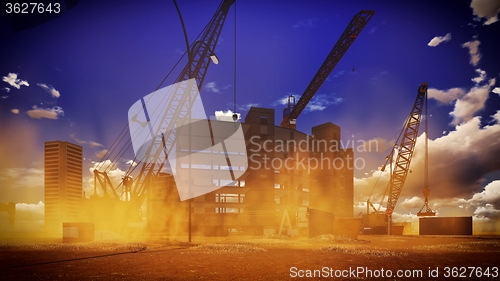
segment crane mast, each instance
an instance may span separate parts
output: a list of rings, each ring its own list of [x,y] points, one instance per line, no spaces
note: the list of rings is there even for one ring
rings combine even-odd
[[[428,84],[424,81],[418,88],[417,96],[412,109],[404,125],[400,135],[395,145],[398,149],[393,169],[392,158],[393,160],[394,149],[392,149],[390,154],[386,159],[391,164],[390,179],[387,188],[389,191],[387,206],[385,214],[379,212],[372,204],[370,200],[367,200],[367,214],[363,216],[363,221],[365,226],[375,230],[376,233],[380,233],[380,227],[387,228],[387,233],[391,235],[392,214],[395,208],[408,174],[415,147],[424,107],[425,103],[427,115],[427,92]],[[427,145],[427,120],[426,118],[425,128],[426,132],[425,155],[425,182],[424,190],[425,204],[418,214],[420,216],[431,216],[435,215],[428,205],[428,198],[430,191],[428,188],[428,177],[427,173],[428,165],[427,160],[428,156]],[[374,213],[370,214],[369,210],[370,206],[374,209]],[[385,170],[387,162],[382,166],[381,171]],[[427,207],[426,211],[422,212],[423,207]]]
[[[391,175],[391,178],[389,184],[389,194],[387,206],[387,214],[391,215],[397,203],[408,173],[415,146],[422,115],[423,108],[427,95],[427,83],[425,82],[419,87],[417,96],[410,114],[405,124],[402,138],[398,148],[398,153],[395,161],[395,165]]]
[[[375,13],[374,11],[364,10],[355,15],[352,19],[318,71],[296,104],[289,102],[288,107],[284,109],[283,120],[279,126],[292,129],[296,129],[296,120],[301,113],[327,78],[338,63]]]

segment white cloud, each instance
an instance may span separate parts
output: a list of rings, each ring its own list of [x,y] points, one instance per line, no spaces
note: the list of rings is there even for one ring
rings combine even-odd
[[[328,95],[326,94],[317,94],[310,100],[308,104],[304,110],[306,112],[321,111],[325,109],[330,105],[335,105],[340,103],[344,101],[344,99],[337,96],[333,93]],[[293,94],[289,93],[287,95],[279,99],[272,104],[273,106],[282,105],[288,106],[288,97]],[[300,97],[295,96],[296,102],[299,102]]]
[[[476,16],[476,20],[481,21],[482,18],[487,20],[482,24],[489,25],[498,21],[498,14],[500,11],[500,1],[496,0],[472,0],[470,6],[473,10],[473,14]]]
[[[247,111],[252,107],[257,107],[261,105],[258,103],[248,103],[243,105],[238,106],[238,110],[243,111]]]
[[[221,110],[219,111],[215,111],[215,114],[216,120],[223,121],[234,122],[233,117],[233,113],[230,109],[225,112]],[[238,120],[240,120],[241,116],[239,113],[236,113],[238,117],[237,121]]]
[[[433,88],[429,88],[428,91],[428,96],[429,98],[433,98],[443,103],[449,103],[458,99],[464,96],[465,94],[465,90],[461,88],[452,88],[444,91]]]
[[[324,94],[316,94],[311,100],[308,104],[304,110],[307,112],[317,111],[321,111],[325,109],[330,105],[335,105],[340,103],[344,101],[342,97],[337,97],[333,94],[328,95]]]
[[[176,48],[175,51],[175,53],[182,55],[183,55],[188,51],[184,50],[180,49],[181,48]]]
[[[94,141],[90,141],[87,143],[89,143],[91,147],[102,147],[103,145]]]
[[[468,48],[469,50],[470,58],[470,62],[473,66],[477,66],[477,65],[480,60],[482,56],[479,52],[478,47],[480,45],[480,41],[476,39],[472,40],[474,41],[470,41],[463,44],[462,45],[463,48]]]
[[[11,112],[15,114],[19,114],[19,110],[17,109],[12,109]]]
[[[132,166],[133,166],[133,167],[138,165],[135,161],[131,160],[130,160],[125,163]]]
[[[106,155],[108,151],[107,149],[102,149],[104,150],[101,150],[95,153],[95,157],[101,159]]]
[[[38,83],[37,85],[43,88],[49,92],[53,97],[58,98],[60,97],[60,92],[53,87],[42,83]]]
[[[87,144],[87,141],[82,140],[78,138],[77,138],[75,134],[70,134],[70,138],[79,144]]]
[[[9,96],[0,96],[0,98],[5,99],[9,98],[7,97]]]
[[[44,222],[44,202],[40,201],[37,204],[19,203],[16,204],[16,210],[14,226],[14,231],[21,232],[38,232],[42,231],[42,227]]]
[[[479,76],[472,79],[471,80],[477,84],[478,84],[483,81],[486,77],[486,72],[480,69],[476,69],[476,73],[477,72]]]
[[[459,198],[455,198],[446,201],[449,202],[442,205],[449,208],[456,208],[457,206],[462,209],[470,215],[474,215],[474,219],[484,220],[482,219],[492,220],[496,220],[500,219],[500,180],[496,180],[487,184],[481,192],[475,192],[470,199]]]
[[[30,117],[36,119],[46,118],[49,119],[58,119],[58,116],[63,115],[64,115],[64,112],[61,107],[57,106],[55,106],[52,108],[38,108],[35,104],[32,109],[27,112]]]
[[[448,33],[444,36],[437,36],[432,39],[431,40],[428,44],[428,46],[434,47],[439,45],[440,43],[450,41],[451,39],[451,33]]]
[[[10,88],[6,87],[4,87],[1,89],[7,92],[10,92]]]
[[[298,22],[293,25],[292,26],[292,27],[297,28],[304,27],[308,28],[312,28],[316,26],[319,20],[316,18],[311,18],[309,19],[303,20]]]
[[[414,196],[410,198],[405,198],[400,204],[401,207],[408,209],[417,208],[421,208],[424,203],[424,200],[416,196]]]
[[[10,73],[6,76],[4,76],[2,80],[10,85],[15,88],[20,89],[20,86],[24,85],[25,86],[29,86],[29,84],[27,81],[23,80],[17,78],[17,74],[15,73]]]
[[[490,79],[487,84],[481,83],[485,81],[487,76],[486,72],[480,69],[475,70],[479,75],[478,77],[471,79],[477,84],[467,92],[460,88],[453,88],[445,91],[432,88],[428,90],[428,97],[433,98],[443,103],[449,103],[456,101],[454,105],[454,110],[450,114],[453,118],[452,124],[456,125],[462,122],[470,120],[476,113],[484,108],[485,103],[488,98],[491,89],[495,83],[495,79]]]
[[[388,74],[388,72],[387,71],[383,71],[379,73],[378,74],[371,78],[370,79],[370,83],[372,84],[376,84],[383,76]]]
[[[16,215],[18,215],[17,211],[18,212],[24,212],[31,215],[35,214],[42,215],[44,214],[44,203],[41,201],[40,200],[37,204],[17,203],[16,206]]]
[[[212,81],[214,82],[209,82],[204,86],[205,90],[215,93],[220,93],[220,89],[217,86],[216,82]]]
[[[287,93],[289,94],[280,99],[274,102],[273,103],[274,106],[279,105],[288,105],[288,97],[292,95],[291,93]],[[299,98],[299,97],[295,96],[296,100],[297,102]]]
[[[337,78],[347,73],[347,71],[343,70],[339,71],[336,72],[336,73],[332,75],[332,77]]]
[[[498,17],[496,16],[494,16],[488,19],[488,20],[484,22],[484,25],[489,25],[498,21]]]
[[[92,164],[93,164],[91,168],[89,170],[91,173],[92,174],[95,169],[97,169],[101,171],[108,170],[114,170],[118,169],[116,163],[115,163],[108,159],[102,162],[97,162],[93,161]]]
[[[500,94],[500,87],[497,87],[493,89],[492,92],[495,93]]]
[[[495,79],[491,79],[489,84],[481,86],[476,86],[471,89],[466,95],[456,101],[454,110],[450,114],[454,119],[452,123],[455,125],[468,120],[472,119],[475,113],[484,108],[485,103],[487,99],[491,88],[495,83]]]
[[[500,218],[500,211],[490,204],[487,204],[484,206],[477,207],[475,211],[474,210],[474,215],[479,217],[482,218],[484,217],[496,219]]]
[[[497,180],[492,182],[485,186],[484,190],[482,192],[474,194],[470,200],[468,200],[468,203],[485,206],[486,204],[490,204],[498,209],[500,209],[500,180]]]
[[[13,183],[12,186],[18,188],[41,187],[43,187],[44,177],[44,173],[43,169],[33,168],[10,168],[5,171],[3,177]]]
[[[97,143],[99,142],[91,141],[82,140],[76,137],[76,134],[72,133],[71,135],[70,133],[70,138],[80,145],[89,144],[91,148],[102,147],[103,147],[103,144]]]

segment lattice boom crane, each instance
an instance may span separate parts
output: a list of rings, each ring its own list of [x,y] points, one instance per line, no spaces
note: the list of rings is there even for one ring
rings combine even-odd
[[[132,196],[141,197],[145,194],[146,185],[147,183],[146,178],[151,175],[161,171],[163,164],[159,167],[155,167],[155,163],[161,153],[166,153],[169,155],[176,141],[177,134],[175,134],[174,126],[177,120],[185,117],[193,106],[195,92],[185,96],[183,89],[174,89],[175,96],[170,101],[166,107],[162,109],[164,113],[162,118],[158,119],[163,123],[157,127],[153,143],[149,148],[146,154],[147,159],[143,159],[144,163],[138,177],[134,181],[132,191]],[[194,78],[199,89],[201,89],[205,77],[211,60],[210,56],[213,55],[230,7],[236,0],[224,0],[216,12],[199,40],[193,43],[189,52],[190,59],[174,83],[178,83],[177,88],[183,87],[179,82]],[[139,200],[141,205],[143,200]]]
[[[397,203],[408,173],[415,146],[422,115],[423,107],[427,97],[427,90],[428,84],[425,82],[419,87],[416,99],[410,114],[405,124],[402,138],[398,148],[398,153],[395,162],[395,166],[392,172],[391,179],[389,183],[389,194],[386,212],[391,215]]]
[[[391,234],[392,215],[397,203],[408,174],[415,147],[422,116],[424,105],[427,106],[427,92],[428,84],[424,82],[419,86],[416,99],[412,109],[394,146],[398,149],[393,170],[392,167],[392,159],[396,149],[392,149],[390,155],[386,157],[386,162],[382,167],[381,171],[384,171],[389,161],[391,168],[391,173],[390,180],[387,187],[389,191],[387,206],[385,214],[381,213],[373,205],[369,199],[367,202],[367,214],[363,216],[363,223],[365,230],[368,229],[368,234],[379,234],[386,233]],[[428,161],[427,140],[428,136],[427,127],[427,120],[426,118],[425,129],[426,133],[425,148],[425,185],[424,190],[425,204],[418,214],[420,216],[434,216],[435,212],[431,210],[428,204],[428,198],[430,190],[428,188]],[[370,207],[375,211],[370,214]],[[425,212],[421,211],[426,208]],[[426,114],[428,114],[426,106]]]
[[[219,6],[211,20],[202,32],[198,40],[191,44],[188,54],[188,62],[174,82],[177,88],[173,91],[174,95],[162,109],[162,115],[159,119],[161,123],[152,133],[152,137],[151,144],[148,148],[144,159],[139,159],[140,170],[138,175],[133,180],[129,170],[125,176],[122,183],[125,190],[126,200],[131,202],[130,210],[139,210],[144,200],[148,184],[152,176],[156,175],[161,172],[164,163],[158,165],[156,160],[163,154],[169,155],[176,141],[176,136],[174,127],[178,118],[184,118],[191,109],[195,100],[194,95],[196,94],[185,95],[180,82],[191,79],[195,79],[197,88],[201,89],[208,69],[228,13],[230,7],[234,4],[235,0],[223,0]],[[100,185],[104,191],[104,195],[110,198],[120,199],[121,195],[116,192],[117,187],[113,186],[106,172],[102,172],[94,169],[94,194],[96,194],[97,185]]]
[[[288,107],[284,109],[283,119],[280,125],[282,127],[294,129],[296,128],[296,120],[301,113],[327,78],[349,48],[375,13],[374,11],[364,10],[354,16],[318,71],[296,104],[289,99]]]

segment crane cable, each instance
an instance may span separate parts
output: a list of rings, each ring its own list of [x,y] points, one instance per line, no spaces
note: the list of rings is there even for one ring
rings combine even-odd
[[[425,141],[425,155],[424,174],[424,188],[427,189],[428,189],[428,142],[429,137],[428,134],[428,117],[429,119],[428,110],[428,105],[427,90],[425,93],[425,132],[426,136]]]
[[[233,81],[234,87],[234,109],[233,114],[236,114],[236,74],[236,0],[233,5],[234,5],[234,83]],[[236,121],[235,119],[234,121]]]
[[[401,138],[410,118],[408,116],[404,124],[394,145],[391,150],[391,153],[386,157],[386,161],[384,165],[382,166],[386,166],[389,162],[390,161],[392,167],[392,164],[394,151]],[[387,194],[389,190],[390,182],[390,178],[388,183],[384,192],[384,194],[381,198],[377,211],[379,211],[381,207],[385,197]],[[384,171],[381,171],[374,185],[368,198],[371,198],[383,172]],[[392,174],[392,169],[390,169],[389,173]]]

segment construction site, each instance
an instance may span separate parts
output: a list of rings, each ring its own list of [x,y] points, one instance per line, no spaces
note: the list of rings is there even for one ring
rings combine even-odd
[[[317,124],[307,132],[296,130],[303,111],[346,53],[375,15],[375,11],[363,10],[355,14],[317,72],[306,74],[313,78],[300,96],[289,95],[287,106],[279,110],[254,106],[242,117],[234,109],[232,117],[224,119],[197,114],[203,109],[199,96],[210,65],[218,63],[215,49],[234,0],[224,0],[196,41],[190,45],[186,39],[185,65],[175,82],[165,90],[160,89],[141,99],[129,109],[129,122],[93,171],[93,193],[83,192],[82,146],[62,141],[45,142],[45,214],[44,233],[35,237],[10,237],[0,244],[3,277],[44,280],[56,278],[122,280],[148,279],[183,280],[285,280],[304,277],[319,278],[340,278],[348,280],[386,278],[397,280],[426,280],[456,279],[464,274],[478,280],[492,280],[499,277],[497,260],[500,250],[500,239],[495,236],[474,236],[472,217],[440,217],[431,207],[433,186],[429,186],[427,97],[428,83],[423,81],[413,89],[415,100],[395,142],[381,169],[390,173],[382,203],[376,205],[367,197],[366,211],[358,214],[354,211],[355,199],[354,173],[356,157],[355,149],[341,146],[342,129],[334,121]],[[410,233],[406,222],[392,220],[408,175],[417,137],[425,133],[425,161],[422,194],[425,201],[419,212],[418,233]],[[109,176],[114,163],[132,148],[136,157],[119,183]],[[1,208],[9,214],[9,223],[15,228],[15,208],[12,203]]]
[[[200,67],[214,62],[213,51],[232,1],[225,1],[216,13],[202,37],[188,51],[189,62],[179,76],[177,85],[170,90],[172,98],[162,98],[163,105],[157,101],[156,91],[140,104],[138,113],[129,111],[130,122],[129,127],[131,138],[140,138],[146,122],[150,120],[154,130],[145,139],[148,146],[134,144],[137,166],[131,167],[120,183],[113,185],[107,174],[111,168],[104,165],[94,170],[94,192],[89,199],[84,199],[80,211],[81,221],[94,223],[94,228],[126,233],[129,222],[142,222],[144,215],[141,206],[146,205],[146,228],[150,233],[172,235],[202,233],[208,236],[227,236],[229,232],[259,235],[284,235],[310,237],[322,234],[333,234],[333,217],[339,226],[337,230],[355,238],[360,228],[361,218],[353,218],[353,171],[354,159],[353,150],[340,147],[341,128],[330,122],[313,127],[309,133],[296,131],[296,123],[300,114],[372,17],[374,11],[362,11],[355,15],[301,97],[296,101],[294,96],[288,97],[288,106],[283,109],[283,115],[274,113],[274,109],[252,107],[241,124],[235,112],[232,120],[202,120],[195,122],[190,110],[197,106],[195,93],[187,93],[190,86],[182,85],[181,81],[195,81],[197,90],[201,88],[207,68]],[[201,151],[209,156],[190,160],[189,164],[176,161],[175,173],[188,175],[189,178],[176,177],[166,159],[192,157]],[[199,189],[198,193],[187,200],[181,195],[180,182],[188,182],[189,189]],[[107,219],[101,220],[100,214],[109,212],[109,206],[113,206],[113,226]],[[119,146],[111,147],[109,151],[124,151]],[[210,133],[203,134],[204,126],[210,127]],[[237,142],[244,144],[244,149],[236,149]],[[274,122],[279,117],[283,118],[279,126]],[[103,162],[117,156],[109,154]],[[137,160],[140,148],[144,151]],[[217,158],[222,152],[226,156]],[[237,132],[241,132],[240,136],[235,138]],[[216,147],[219,142],[223,147]]]

